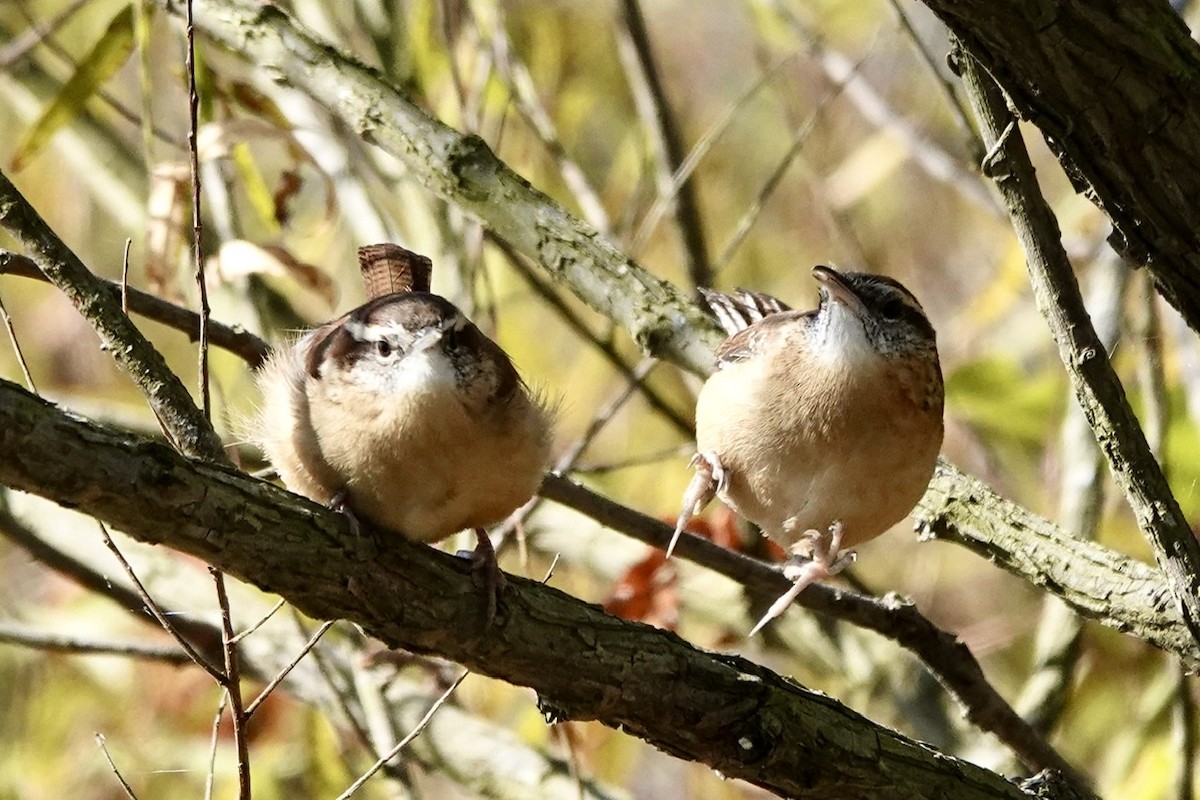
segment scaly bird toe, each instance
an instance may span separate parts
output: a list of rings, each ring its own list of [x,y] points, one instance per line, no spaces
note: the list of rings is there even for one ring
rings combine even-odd
[[[697,469],[684,494],[682,507],[670,542],[666,551],[666,557],[670,558],[681,534],[688,522],[706,506],[718,492],[723,492],[728,486],[728,474],[714,453],[697,453],[693,457],[689,465]]]
[[[485,628],[490,628],[502,606],[502,593],[507,584],[505,576],[498,563],[496,553],[487,532],[481,528],[476,528],[477,544],[470,557],[473,579],[485,594],[486,605],[485,620]]]
[[[753,636],[772,620],[780,616],[794,601],[805,588],[818,581],[836,575],[857,558],[854,550],[840,551],[840,545],[842,540],[843,526],[840,521],[834,521],[825,532],[809,531],[801,539],[811,541],[811,558],[803,559],[793,552],[783,569],[784,576],[793,581],[793,586],[775,601],[764,615],[750,631],[749,636]]]

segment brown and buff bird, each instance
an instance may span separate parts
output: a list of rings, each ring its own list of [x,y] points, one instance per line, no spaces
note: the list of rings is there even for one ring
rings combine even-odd
[[[449,301],[429,291],[430,261],[392,244],[361,247],[359,257],[369,298],[366,303],[277,350],[257,376],[263,399],[251,433],[290,490],[420,541],[433,542],[470,527],[478,533],[477,564],[500,578],[485,526],[500,521],[535,495],[549,457],[552,415],[523,382],[506,353]]]
[[[687,522],[716,495],[779,544],[791,555],[784,570],[795,586],[775,602],[750,634],[781,614],[808,584],[835,574],[856,557],[852,548],[875,537],[905,517],[921,497],[932,475],[943,436],[943,385],[933,328],[916,298],[898,282],[883,276],[815,267],[812,273],[820,284],[818,308],[796,312],[768,295],[744,291],[731,295],[704,290],[705,298],[730,337],[717,349],[717,371],[706,381],[697,401],[695,475],[688,488],[668,556]]]

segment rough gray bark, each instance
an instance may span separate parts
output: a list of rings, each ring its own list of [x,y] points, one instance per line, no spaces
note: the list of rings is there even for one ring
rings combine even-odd
[[[942,461],[924,497],[912,513],[923,535],[955,541],[1059,597],[1079,614],[1140,638],[1177,655],[1190,670],[1200,668],[1200,650],[1184,623],[1178,606],[1163,574],[1153,567],[1067,533],[1054,524],[1002,498],[983,483]]]
[[[229,469],[189,461],[163,445],[130,437],[67,415],[11,383],[0,381],[0,483],[38,494],[101,519],[143,542],[168,545],[283,597],[311,617],[350,619],[387,645],[451,658],[478,672],[536,689],[553,712],[572,719],[594,719],[634,734],[679,757],[703,761],[728,776],[741,778],[785,796],[854,798],[1021,798],[1030,796],[994,773],[939,753],[869,721],[833,700],[808,690],[740,657],[700,651],[670,633],[619,619],[540,583],[512,577],[504,598],[507,609],[488,630],[482,626],[487,601],[471,579],[468,561],[398,538],[352,537],[342,516]]]
[[[1163,0],[923,0],[1004,90],[1019,114],[1038,126],[1075,185],[1109,216],[1115,227],[1114,243],[1133,263],[1147,263],[1160,293],[1180,311],[1191,327],[1200,331],[1200,226],[1195,225],[1195,210],[1200,204],[1200,48],[1176,12]]]

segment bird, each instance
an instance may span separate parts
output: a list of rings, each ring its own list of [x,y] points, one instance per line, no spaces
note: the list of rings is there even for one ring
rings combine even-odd
[[[716,370],[703,385],[697,400],[695,469],[666,555],[671,554],[686,523],[716,496],[784,548],[789,556],[783,572],[794,583],[751,630],[751,637],[784,611],[807,585],[836,574],[857,557],[853,548],[879,535],[910,513],[932,478],[943,437],[944,388],[934,329],[917,298],[901,284],[889,277],[819,265],[811,270],[819,286],[819,305],[811,311],[794,311],[773,296],[741,289],[731,295],[703,288],[702,295],[729,337],[716,350]]]
[[[462,530],[474,529],[479,540],[472,560],[494,580],[503,582],[485,527],[502,520],[536,494],[551,453],[552,413],[542,398],[528,387],[503,349],[478,329],[453,302],[430,292],[430,260],[391,243],[360,247],[358,254],[368,301],[275,350],[256,377],[262,400],[250,432],[289,490],[347,513],[355,529],[359,517],[416,541],[435,542]]]

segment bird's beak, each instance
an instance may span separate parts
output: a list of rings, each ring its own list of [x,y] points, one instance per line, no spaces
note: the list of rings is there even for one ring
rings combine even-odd
[[[821,285],[822,293],[845,306],[857,316],[865,317],[867,312],[862,300],[858,297],[840,273],[828,266],[818,265],[813,268],[812,273]]]

